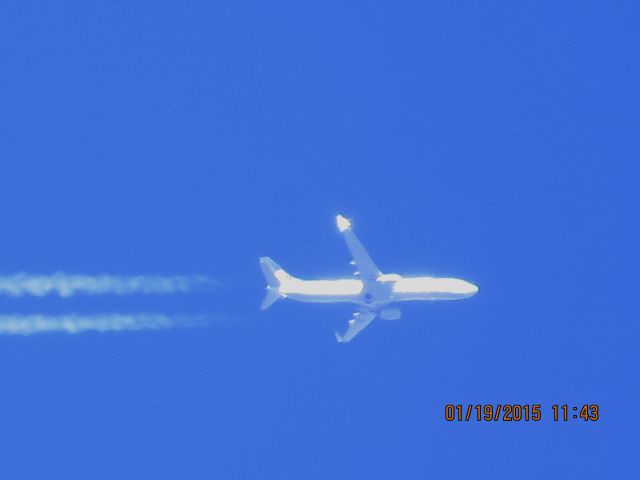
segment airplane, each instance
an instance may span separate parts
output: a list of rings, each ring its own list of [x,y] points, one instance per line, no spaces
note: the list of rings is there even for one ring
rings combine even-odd
[[[341,343],[350,341],[377,317],[386,320],[396,320],[402,317],[399,308],[388,306],[397,302],[424,300],[455,300],[467,298],[477,294],[479,288],[475,285],[462,279],[425,276],[403,276],[393,273],[385,274],[380,271],[352,230],[352,222],[341,214],[336,216],[336,224],[339,231],[343,236],[353,259],[350,263],[357,269],[352,278],[305,280],[292,276],[269,257],[260,257],[260,266],[268,284],[266,295],[260,308],[264,311],[280,298],[287,298],[301,302],[322,303],[349,302],[357,305],[357,310],[348,322],[348,328],[344,336],[335,331],[336,340]]]

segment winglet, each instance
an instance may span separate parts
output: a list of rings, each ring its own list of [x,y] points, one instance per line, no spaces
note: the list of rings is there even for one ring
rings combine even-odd
[[[344,342],[343,338],[338,332],[334,332],[335,334],[336,339],[338,343],[342,343]]]
[[[342,233],[350,229],[351,227],[351,221],[342,215],[340,214],[336,216],[336,223],[338,230]]]

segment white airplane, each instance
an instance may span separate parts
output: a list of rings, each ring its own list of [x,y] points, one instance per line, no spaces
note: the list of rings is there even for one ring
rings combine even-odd
[[[396,302],[422,300],[455,300],[471,297],[479,291],[477,286],[464,280],[453,278],[439,278],[427,276],[404,277],[398,274],[383,274],[376,266],[363,246],[352,231],[351,221],[339,214],[336,218],[337,228],[343,235],[353,258],[351,264],[356,267],[355,278],[338,279],[304,280],[292,276],[268,257],[260,257],[261,268],[268,283],[267,290],[261,309],[265,310],[277,300],[284,297],[303,302],[323,303],[346,302],[357,304],[358,310],[348,322],[348,329],[344,335],[335,333],[338,342],[349,342],[377,316],[385,320],[395,320],[401,318],[401,310],[388,305]]]

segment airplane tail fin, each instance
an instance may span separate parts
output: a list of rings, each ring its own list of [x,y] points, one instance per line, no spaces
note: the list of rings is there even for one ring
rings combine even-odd
[[[283,280],[290,276],[276,263],[270,257],[260,257],[260,265],[263,273],[268,284],[266,295],[261,305],[260,309],[264,311],[280,298],[283,297],[279,290],[280,285]]]

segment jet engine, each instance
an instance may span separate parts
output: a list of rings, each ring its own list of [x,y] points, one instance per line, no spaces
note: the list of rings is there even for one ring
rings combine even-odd
[[[386,308],[381,310],[379,314],[380,318],[386,320],[396,320],[400,319],[402,315],[400,309],[391,307],[393,308]]]

